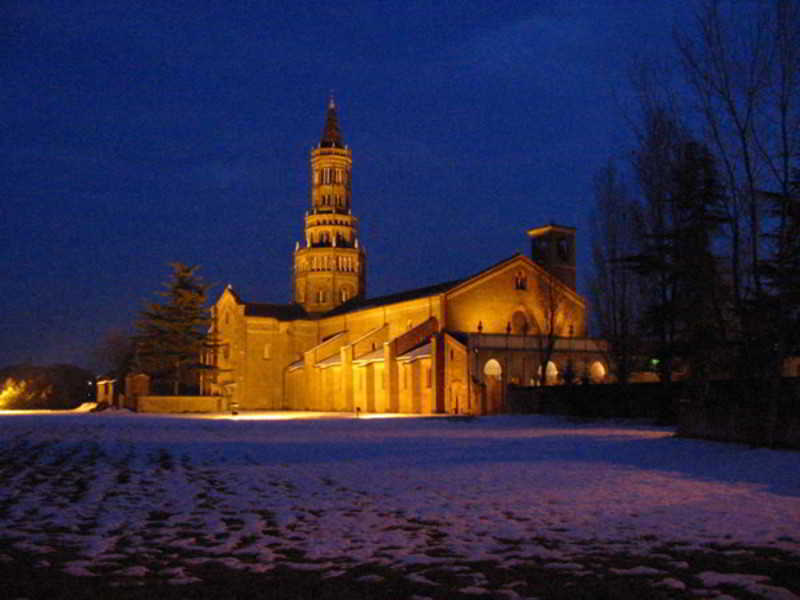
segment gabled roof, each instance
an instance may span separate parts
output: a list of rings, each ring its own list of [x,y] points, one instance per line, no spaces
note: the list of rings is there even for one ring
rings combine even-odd
[[[309,317],[302,305],[296,304],[280,304],[258,303],[244,303],[245,308],[244,312],[245,316],[270,317],[283,321],[290,321]]]
[[[549,276],[554,286],[558,287],[562,291],[569,297],[580,304],[585,306],[585,301],[576,291],[548,272],[541,266],[534,262],[530,258],[519,253],[515,253],[514,255],[493,265],[470,277],[464,279],[448,291],[448,295],[453,295],[461,293],[468,289],[482,276],[488,274],[493,271],[498,271],[514,261],[518,260],[524,262],[531,268],[545,276]]]
[[[520,253],[516,253],[511,256],[500,261],[468,277],[404,291],[374,298],[354,298],[325,313],[307,313],[301,304],[244,303],[229,285],[227,289],[239,304],[245,305],[245,316],[269,317],[284,321],[291,321],[301,319],[313,320],[342,315],[362,310],[433,296],[460,288],[483,275],[521,258],[537,269],[542,269]],[[564,286],[565,290],[580,300],[576,292]]]
[[[352,312],[431,296],[446,292],[458,286],[519,257],[520,253],[515,254],[492,265],[468,277],[396,293],[379,297],[366,299],[355,298],[323,314],[322,317],[335,316]]]

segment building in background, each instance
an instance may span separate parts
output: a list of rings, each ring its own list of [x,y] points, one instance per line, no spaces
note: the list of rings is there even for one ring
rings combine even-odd
[[[530,229],[532,258],[517,254],[463,279],[371,299],[366,296],[366,252],[358,237],[358,220],[351,209],[352,153],[343,142],[334,102],[331,98],[320,143],[311,152],[311,183],[310,208],[305,215],[305,239],[295,246],[292,264],[292,303],[283,305],[247,302],[228,285],[213,307],[213,326],[220,347],[210,359],[221,371],[204,385],[206,393],[224,395],[230,404],[243,409],[294,410],[471,414],[490,414],[504,411],[507,385],[553,384],[576,379],[604,380],[607,368],[603,343],[585,337],[587,332],[586,302],[575,290],[575,229],[554,225]]]

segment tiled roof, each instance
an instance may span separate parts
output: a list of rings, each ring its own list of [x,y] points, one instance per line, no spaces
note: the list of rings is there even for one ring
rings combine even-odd
[[[351,312],[421,298],[438,294],[448,291],[458,285],[476,277],[501,265],[519,256],[519,252],[492,265],[468,277],[396,293],[374,298],[363,299],[355,298],[341,305],[322,315],[323,317],[334,316]]]
[[[361,310],[378,307],[435,295],[446,292],[455,287],[518,257],[519,253],[515,254],[492,265],[468,277],[378,297],[374,298],[354,298],[325,313],[309,313],[299,304],[246,303],[233,293],[238,302],[245,305],[245,316],[270,317],[283,321],[291,321],[299,319],[316,319],[345,314]]]
[[[410,361],[419,358],[427,357],[431,356],[431,343],[427,342],[397,357],[399,361],[400,360],[406,360]]]
[[[462,282],[463,280],[452,281],[396,293],[384,296],[374,298],[362,299],[355,298],[339,306],[324,314],[324,316],[333,316],[359,310],[376,307],[433,295],[444,292]]]
[[[374,350],[355,359],[354,359],[353,363],[365,363],[369,362],[382,361],[384,357],[384,353],[383,348],[378,348]]]

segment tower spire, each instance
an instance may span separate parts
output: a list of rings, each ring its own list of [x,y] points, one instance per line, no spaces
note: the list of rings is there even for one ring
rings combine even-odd
[[[332,91],[328,103],[326,120],[320,144],[321,147],[335,147],[340,148],[344,147],[341,132],[338,123],[335,100]]]
[[[296,248],[293,257],[293,302],[300,304],[310,313],[325,313],[353,298],[364,298],[366,291],[366,255],[358,240],[358,218],[353,215],[351,206],[352,150],[344,146],[338,124],[335,101],[331,93],[327,107],[327,117],[320,144],[311,150],[310,163],[311,170],[310,209],[305,215],[305,246]]]

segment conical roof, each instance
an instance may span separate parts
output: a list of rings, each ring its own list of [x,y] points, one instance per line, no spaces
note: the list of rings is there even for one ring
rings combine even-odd
[[[328,106],[325,125],[320,144],[321,147],[344,147],[341,132],[339,128],[334,98],[331,95]]]

